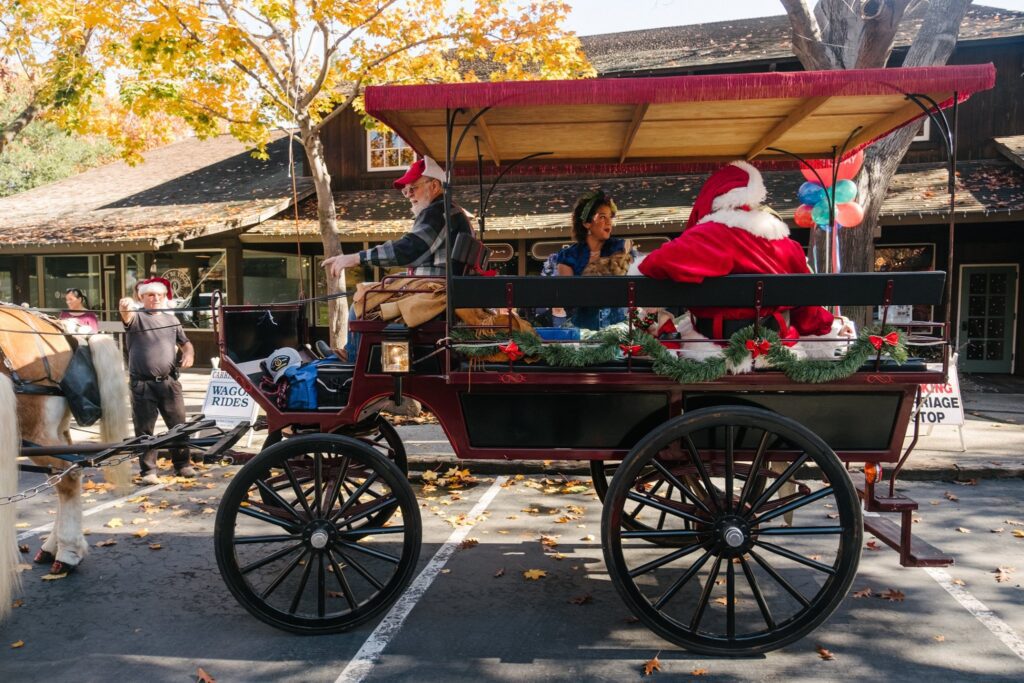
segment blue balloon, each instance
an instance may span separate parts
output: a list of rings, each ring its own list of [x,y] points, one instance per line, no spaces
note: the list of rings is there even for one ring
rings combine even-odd
[[[830,218],[829,205],[827,198],[815,204],[812,210],[812,218],[817,225],[822,226],[828,226],[831,222]]]
[[[797,196],[800,203],[810,205],[817,205],[826,195],[824,188],[819,183],[807,181],[803,183],[799,188]]]
[[[836,204],[851,202],[856,198],[858,190],[856,183],[848,179],[844,179],[837,182],[834,189],[835,197]]]

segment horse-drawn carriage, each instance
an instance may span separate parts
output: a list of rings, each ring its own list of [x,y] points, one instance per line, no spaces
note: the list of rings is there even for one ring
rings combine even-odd
[[[377,616],[398,598],[415,573],[421,538],[419,509],[407,476],[405,451],[395,430],[378,414],[382,401],[414,397],[436,415],[459,458],[587,460],[603,505],[601,539],[608,575],[634,614],[662,638],[697,652],[742,655],[776,649],[807,635],[838,607],[855,577],[865,529],[898,551],[903,566],[944,565],[953,560],[910,534],[914,502],[895,491],[896,476],[914,445],[904,448],[921,384],[945,381],[948,361],[950,285],[943,272],[794,275],[732,275],[696,285],[638,277],[543,278],[460,274],[449,239],[446,315],[415,327],[360,319],[350,324],[362,337],[353,361],[323,369],[323,385],[335,397],[314,410],[289,410],[262,388],[260,362],[278,348],[307,349],[304,304],[227,306],[214,301],[222,366],[266,411],[267,446],[233,478],[218,510],[215,533],[217,563],[230,590],[251,614],[278,628],[310,634],[340,631]],[[777,164],[825,158],[835,167],[852,152],[926,114],[940,127],[952,153],[956,103],[993,83],[991,65],[860,71],[368,88],[366,110],[397,132],[419,152],[447,160],[446,203],[459,190],[451,178],[483,159],[500,170],[528,156],[536,169],[578,167],[591,174],[666,172],[740,158]],[[674,357],[660,341],[629,324],[581,342],[546,342],[515,326],[515,309],[596,305],[622,307],[730,306],[755,309],[754,324],[720,341],[721,356],[698,362]],[[761,321],[760,312],[773,306],[878,306],[882,320],[859,333],[834,360],[800,361]],[[924,340],[888,324],[888,307],[905,304],[945,306],[945,323]],[[938,371],[906,353],[916,341],[942,353]],[[483,324],[467,324],[457,311],[487,310]],[[759,369],[729,373],[760,354]],[[882,465],[894,466],[886,486]],[[941,110],[953,106],[954,124]]]

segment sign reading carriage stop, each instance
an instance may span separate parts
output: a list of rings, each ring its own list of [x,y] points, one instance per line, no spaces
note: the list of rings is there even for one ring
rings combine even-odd
[[[207,418],[215,420],[218,427],[225,428],[231,428],[243,421],[254,423],[259,409],[258,405],[252,397],[246,393],[234,379],[226,372],[214,368],[211,372],[202,412]],[[252,432],[250,431],[249,440],[251,445]]]
[[[963,425],[965,421],[961,393],[955,361],[949,365],[948,374],[948,382],[944,384],[921,384],[922,399],[919,408],[921,424],[928,425]],[[941,366],[936,364],[935,369],[941,370]]]

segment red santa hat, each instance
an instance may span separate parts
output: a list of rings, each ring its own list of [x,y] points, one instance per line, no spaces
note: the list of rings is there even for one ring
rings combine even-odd
[[[142,281],[138,284],[137,289],[139,296],[149,293],[162,293],[169,298],[172,294],[171,284],[167,279],[159,277],[153,277]]]
[[[444,183],[445,177],[445,172],[439,164],[430,157],[425,156],[411,164],[403,176],[395,180],[393,184],[396,189],[401,189],[415,182],[423,177],[434,178]]]
[[[767,239],[778,239],[789,236],[788,226],[775,215],[760,209],[767,196],[767,192],[761,173],[748,162],[737,160],[714,172],[705,183],[699,192],[687,222],[687,228],[706,222],[715,222],[746,230]]]

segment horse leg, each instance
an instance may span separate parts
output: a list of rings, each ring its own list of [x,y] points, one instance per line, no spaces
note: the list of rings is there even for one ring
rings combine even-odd
[[[76,470],[62,479],[56,486],[59,498],[58,519],[51,537],[56,537],[57,549],[51,571],[56,574],[67,573],[74,570],[84,557],[89,548],[82,531],[81,472]]]

